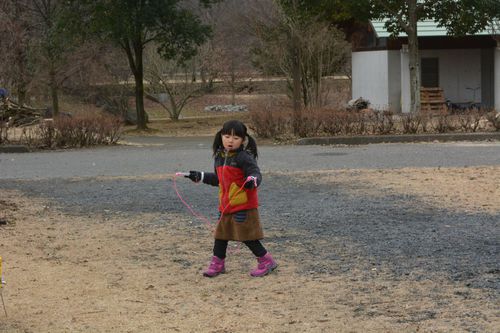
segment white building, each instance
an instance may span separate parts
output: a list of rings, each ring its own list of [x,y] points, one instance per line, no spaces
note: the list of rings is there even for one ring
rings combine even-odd
[[[477,34],[460,37],[448,36],[445,28],[438,27],[434,21],[424,21],[418,23],[419,48],[421,65],[421,79],[423,87],[442,87],[445,98],[453,103],[479,103],[484,107],[493,107],[500,112],[500,48],[491,32],[487,30]],[[362,42],[353,49],[352,58],[352,99],[362,97],[369,100],[373,108],[391,110],[395,112],[409,112],[410,106],[409,56],[407,46],[407,37],[404,33],[395,38],[390,38],[390,34],[384,27],[384,21],[377,22],[373,21]]]

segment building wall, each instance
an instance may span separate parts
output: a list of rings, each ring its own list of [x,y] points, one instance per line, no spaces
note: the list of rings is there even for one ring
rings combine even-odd
[[[352,98],[355,99],[362,97],[369,100],[372,108],[381,109],[388,109],[390,104],[389,99],[389,85],[388,56],[389,51],[383,49],[382,51],[352,52]]]
[[[494,107],[494,78],[495,74],[493,68],[494,70],[494,48],[490,48],[486,49],[482,49],[481,52],[481,102],[484,107],[490,108]]]
[[[494,80],[494,102],[495,108],[497,112],[500,112],[500,47],[496,47],[495,50],[494,71],[495,75]]]
[[[401,112],[401,68],[400,64],[401,52],[398,50],[388,51],[388,95],[389,109],[394,112]]]
[[[420,50],[420,57],[434,57],[439,59],[439,85],[443,89],[445,98],[455,103],[464,103],[473,101],[479,103],[483,102],[493,105],[500,111],[500,50],[498,47],[494,52],[494,56],[488,55],[488,49],[454,49]],[[409,112],[410,107],[409,58],[407,50],[403,49],[396,51],[380,50],[376,51],[352,52],[352,98],[364,97],[372,103],[372,107],[379,109],[389,109],[396,111]]]
[[[481,49],[444,49],[442,50],[421,50],[420,57],[435,57],[439,58],[439,84],[444,92],[445,98],[457,103],[464,103],[472,101],[480,103],[482,98],[481,85]]]

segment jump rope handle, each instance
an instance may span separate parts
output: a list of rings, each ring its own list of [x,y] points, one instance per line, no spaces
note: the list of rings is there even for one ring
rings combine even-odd
[[[175,175],[178,176],[185,176],[185,177],[190,175],[190,173],[188,172],[176,172]]]
[[[246,179],[244,184],[248,183],[249,182],[253,183],[254,187],[256,188],[258,184],[257,183],[257,178],[254,176],[248,176]]]

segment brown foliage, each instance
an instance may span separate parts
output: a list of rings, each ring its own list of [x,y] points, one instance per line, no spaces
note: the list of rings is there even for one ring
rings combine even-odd
[[[53,125],[54,131],[49,130],[45,132],[48,136],[54,135],[53,143],[58,147],[80,147],[96,145],[113,144],[117,142],[120,137],[122,125],[122,121],[120,118],[111,116],[98,115],[96,116],[59,117],[54,119]],[[50,141],[46,138],[48,144]]]
[[[250,116],[252,124],[251,128],[259,137],[268,138],[278,138],[292,131],[292,112],[291,108],[282,103],[274,101],[270,101],[262,105],[258,105],[250,111]]]
[[[376,111],[373,123],[373,133],[376,134],[389,134],[393,132],[395,128],[394,118],[393,117],[393,113],[389,111]]]
[[[289,106],[278,106],[274,105],[266,108],[253,109],[250,113],[253,125],[253,129],[259,136],[268,138],[321,136],[328,135],[332,136],[343,135],[364,135],[369,134],[384,135],[393,133],[400,134],[415,134],[421,132],[430,132],[444,133],[458,130],[475,132],[479,129],[483,115],[498,130],[500,126],[500,117],[494,112],[486,113],[479,110],[468,110],[465,114],[451,115],[447,110],[436,114],[419,113],[413,114],[403,114],[396,116],[390,111],[375,111],[371,110],[349,111],[341,109],[317,108],[304,108],[293,122],[294,113]]]
[[[497,131],[499,131],[500,129],[500,112],[492,111],[485,113],[485,115],[486,119],[491,123],[496,130]]]
[[[417,114],[410,113],[406,114],[401,115],[401,123],[403,131],[403,133],[408,134],[414,134],[418,132],[419,128],[423,121],[422,116],[421,114]],[[426,128],[426,126],[423,127]]]
[[[57,148],[82,147],[96,145],[104,145],[115,144],[119,139],[122,132],[123,122],[121,118],[107,115],[84,115],[75,117],[61,116],[43,121],[39,124],[32,127],[23,127],[20,136],[9,141],[7,133],[8,128],[4,126],[0,126],[0,143],[13,142],[39,148]]]

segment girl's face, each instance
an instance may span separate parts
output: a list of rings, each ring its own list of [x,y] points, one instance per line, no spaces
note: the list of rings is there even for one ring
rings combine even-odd
[[[243,142],[243,138],[242,138],[238,136],[234,135],[234,132],[230,134],[222,134],[222,142],[225,150],[231,151],[232,150],[236,150],[241,146]]]

